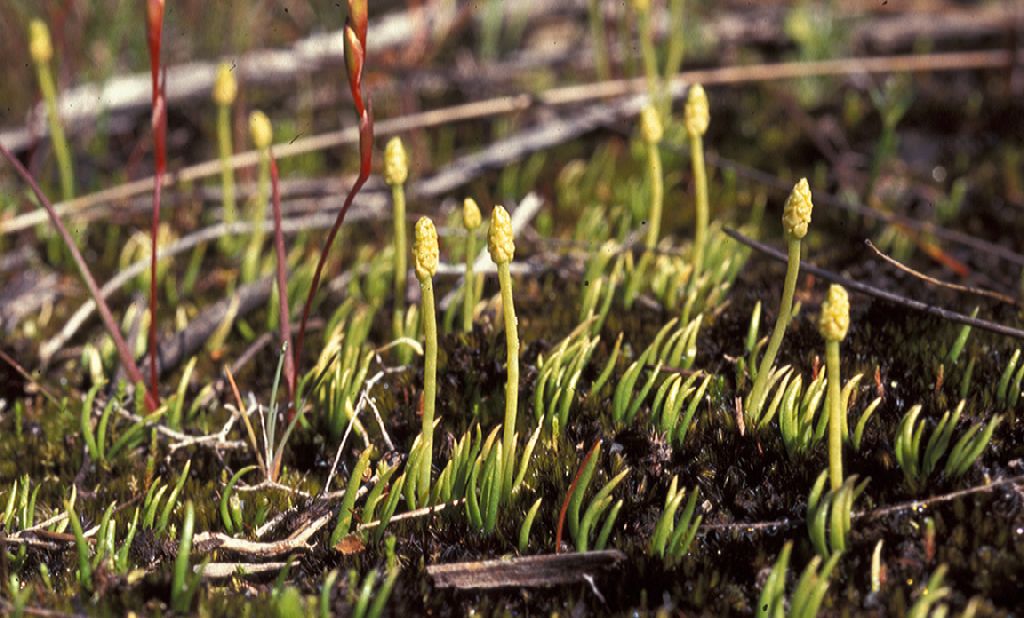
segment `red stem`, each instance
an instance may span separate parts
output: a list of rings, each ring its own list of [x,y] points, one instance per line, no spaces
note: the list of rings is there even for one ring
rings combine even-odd
[[[602,440],[598,440],[588,452],[581,463],[568,490],[560,511],[556,530],[555,547],[555,554],[560,553],[563,528],[569,504],[576,489],[582,473],[585,468],[600,446]]]
[[[148,341],[150,364],[150,395],[159,402],[159,391],[158,384],[159,376],[157,364],[158,358],[157,330],[158,286],[157,282],[158,262],[158,240],[160,217],[161,192],[163,177],[162,172],[157,171],[154,181],[151,231],[151,267],[149,308],[150,318]]]
[[[305,332],[311,307],[319,286],[323,270],[330,250],[337,234],[354,199],[369,177],[371,170],[371,164],[373,133],[372,111],[367,106],[364,110],[360,125],[360,140],[361,158],[360,173],[345,199],[322,249],[314,275],[303,309],[296,341],[294,356],[296,362],[301,363]]]
[[[281,341],[286,347],[284,363],[284,369],[289,402],[294,400],[296,380],[295,360],[293,355],[288,294],[287,279],[287,256],[285,248],[282,226],[282,217],[279,186],[279,174],[276,161],[271,150],[269,154],[272,192],[272,205],[274,224],[274,241],[277,265],[277,283],[279,295],[279,324]]]
[[[0,153],[14,168],[17,173],[30,188],[54,225],[70,253],[95,303],[101,318],[116,347],[121,362],[127,374],[135,383],[144,382],[142,375],[89,268],[52,204],[46,197],[33,177],[14,155],[0,143]],[[150,393],[145,394],[145,404],[151,412],[159,406]]]

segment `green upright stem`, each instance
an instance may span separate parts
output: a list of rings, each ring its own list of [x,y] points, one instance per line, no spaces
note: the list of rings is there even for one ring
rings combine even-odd
[[[433,429],[436,398],[436,373],[438,344],[434,294],[432,280],[429,276],[420,280],[422,293],[421,308],[422,321],[425,338],[424,359],[424,382],[422,428],[423,441],[426,455],[422,460],[417,484],[419,504],[425,504],[429,493],[432,462]]]
[[[518,405],[519,362],[519,350],[520,346],[517,323],[513,302],[509,262],[497,263],[497,268],[501,292],[507,348],[507,372],[505,413],[503,429],[503,452],[506,456],[506,472],[505,477],[508,484],[505,488],[505,493],[511,492],[511,471],[515,465],[511,456],[514,438]]]
[[[801,240],[789,239],[788,244],[788,260],[783,292],[775,325],[764,355],[761,361],[755,381],[748,398],[745,414],[746,418],[757,418],[762,402],[770,371],[773,366],[787,328],[791,319],[793,299],[799,272]]]
[[[465,265],[464,286],[463,309],[463,333],[469,333],[472,329],[473,308],[475,304],[475,295],[476,285],[474,267],[476,248],[476,234],[475,230],[468,230],[465,246]]]
[[[832,491],[837,491],[843,483],[842,444],[842,419],[843,413],[841,400],[840,354],[838,341],[826,340],[825,345],[827,388],[827,395],[826,399],[829,413],[829,471]]]
[[[658,144],[654,143],[648,143],[648,171],[650,187],[650,203],[648,227],[646,241],[646,250],[651,251],[656,248],[660,234],[660,227],[664,197],[664,190],[662,166]]]
[[[269,173],[269,159],[267,151],[261,151],[260,156],[257,191],[252,210],[252,221],[255,228],[245,255],[243,259],[243,281],[249,282],[255,280],[259,273],[260,259],[265,238],[265,231],[266,209],[268,197]]]
[[[601,9],[601,0],[589,0],[588,5],[590,31],[594,53],[594,59],[597,76],[600,81],[605,81],[611,78],[610,68],[607,47],[607,39],[605,31],[604,15]]]
[[[696,200],[696,215],[694,257],[694,270],[692,280],[696,281],[703,269],[703,264],[709,215],[707,180],[704,157],[703,141],[701,136],[695,135],[690,138],[692,172],[694,177]]]
[[[62,124],[60,120],[54,80],[48,63],[41,63],[37,65],[40,87],[47,110],[47,116],[49,129],[60,176],[62,191],[62,199],[66,201],[74,198],[74,185],[72,165],[71,159]]]
[[[394,233],[394,266],[393,289],[394,302],[392,322],[393,335],[396,339],[404,336],[403,319],[404,300],[406,296],[407,278],[407,254],[406,205],[404,185],[398,184],[392,186]]]
[[[217,131],[220,162],[221,166],[223,217],[225,224],[230,224],[235,222],[237,218],[236,209],[234,175],[230,162],[233,152],[231,125],[231,106],[222,105],[218,107]]]
[[[659,78],[657,66],[657,59],[651,27],[650,11],[639,11],[639,27],[641,43],[641,49],[648,88],[649,99],[652,104],[657,100],[659,92]]]

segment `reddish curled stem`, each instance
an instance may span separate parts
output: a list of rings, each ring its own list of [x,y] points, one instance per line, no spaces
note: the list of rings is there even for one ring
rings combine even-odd
[[[583,470],[587,467],[588,463],[597,451],[601,444],[601,440],[598,440],[585,456],[580,465],[570,485],[560,510],[555,539],[555,554],[560,553],[561,549],[562,534],[568,507],[579,482]]]
[[[67,229],[53,207],[31,174],[9,150],[0,143],[0,153],[14,168],[16,172],[29,187],[47,214],[67,248],[96,305],[98,313],[113,341],[121,362],[130,379],[137,383],[144,382],[143,377],[121,332],[88,266]],[[146,407],[153,412],[158,406],[156,400],[147,391],[145,398]]]

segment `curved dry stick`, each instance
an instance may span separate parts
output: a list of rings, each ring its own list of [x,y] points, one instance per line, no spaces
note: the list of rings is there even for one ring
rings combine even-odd
[[[998,292],[986,289],[956,284],[937,279],[907,266],[883,252],[869,239],[864,239],[864,244],[878,257],[895,268],[929,284],[967,294],[978,295],[1004,303],[1016,306],[1020,303],[1014,298]]]
[[[72,257],[80,274],[96,304],[102,320],[112,339],[117,350],[121,362],[129,376],[135,383],[144,382],[142,375],[98,286],[88,266],[67,229],[49,201],[31,174],[1,143],[0,153],[14,168],[17,173],[30,188],[46,212]],[[148,391],[144,399],[148,409],[156,411],[158,404]]]

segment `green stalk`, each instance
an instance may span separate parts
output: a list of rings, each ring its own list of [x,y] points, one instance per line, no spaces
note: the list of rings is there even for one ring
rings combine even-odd
[[[590,36],[592,41],[596,73],[599,81],[605,81],[611,78],[610,66],[608,54],[604,18],[601,8],[601,0],[589,0],[588,5]]]
[[[424,459],[419,472],[420,476],[417,486],[420,493],[419,502],[424,503],[430,487],[430,475],[432,466],[433,432],[433,424],[436,402],[436,376],[438,343],[433,286],[431,278],[421,279],[422,302],[421,313],[425,339],[424,380],[424,397],[422,421],[422,430],[427,455]]]
[[[507,363],[506,400],[503,430],[503,451],[508,454],[512,453],[518,405],[519,361],[519,352],[520,344],[518,335],[517,324],[512,295],[512,287],[509,262],[504,262],[497,265],[503,308],[507,350]],[[512,457],[507,458],[509,465],[506,474],[510,479]]]
[[[787,243],[788,251],[788,259],[782,298],[780,302],[778,313],[773,331],[760,364],[754,384],[748,397],[745,417],[750,418],[757,418],[762,402],[770,371],[773,366],[787,328],[791,319],[793,300],[799,272],[801,249],[801,241],[797,239],[789,239]]]
[[[829,415],[829,471],[832,490],[836,491],[842,484],[843,480],[842,459],[842,410],[840,392],[840,374],[839,341],[826,341],[825,348],[828,393],[826,398]]]
[[[663,170],[658,143],[649,141],[647,146],[648,174],[650,186],[650,200],[649,221],[645,246],[648,251],[655,249],[659,238],[664,196]]]
[[[234,174],[230,162],[233,152],[231,125],[231,105],[218,105],[217,129],[219,156],[221,168],[223,216],[225,224],[233,223],[237,220],[235,195]]]
[[[394,303],[392,321],[393,337],[397,339],[404,335],[403,323],[404,301],[406,297],[407,277],[407,254],[406,241],[407,237],[406,222],[406,204],[404,184],[393,184],[392,189],[394,233],[393,241],[394,245],[394,264],[393,293]]]
[[[187,612],[191,601],[189,578],[189,561],[192,544],[194,521],[194,509],[192,501],[188,500],[185,504],[185,511],[178,551],[175,561],[172,594],[172,609],[177,612]]]
[[[474,266],[476,249],[476,234],[474,230],[468,230],[465,245],[465,268],[464,285],[463,308],[463,332],[468,333],[472,332],[473,314],[473,310],[475,303],[476,278],[474,270]]]
[[[437,329],[432,278],[436,272],[439,260],[438,238],[435,226],[429,218],[422,217],[416,222],[414,253],[416,275],[421,287],[421,308],[422,324],[425,338],[424,355],[424,382],[422,428],[422,441],[426,454],[419,467],[416,485],[418,503],[423,506],[428,501],[432,466],[434,417],[436,403]]]
[[[641,51],[647,83],[649,99],[652,103],[657,100],[659,89],[659,78],[656,53],[651,25],[649,0],[640,2],[634,1],[634,5],[637,11],[639,22],[639,32],[641,47]]]
[[[708,190],[704,156],[703,139],[700,134],[690,136],[690,141],[692,172],[694,177],[696,198],[696,221],[694,255],[693,261],[694,269],[691,281],[696,281],[702,272],[709,215]]]
[[[49,63],[38,63],[37,68],[39,83],[47,111],[48,124],[61,182],[63,200],[68,201],[74,197],[74,185],[72,163],[66,139],[59,115],[55,85]]]

